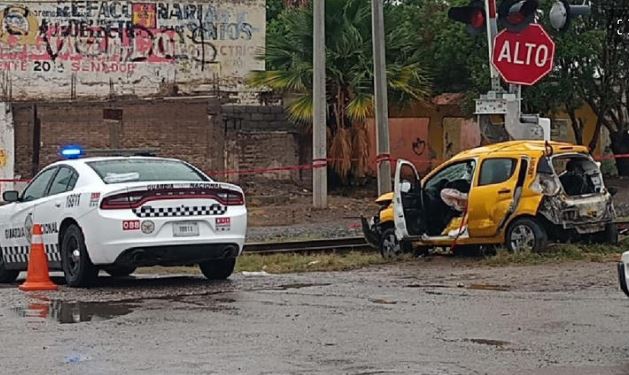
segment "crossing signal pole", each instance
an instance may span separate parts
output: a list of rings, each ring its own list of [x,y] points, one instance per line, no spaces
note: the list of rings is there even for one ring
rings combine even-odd
[[[327,208],[327,122],[325,79],[326,68],[325,53],[325,0],[313,1],[313,94],[313,151],[313,204],[314,208]]]
[[[372,29],[373,51],[374,79],[375,111],[377,162],[378,195],[392,191],[391,182],[391,165],[389,157],[390,150],[389,139],[388,112],[388,103],[386,69],[384,31],[383,0],[372,0]]]

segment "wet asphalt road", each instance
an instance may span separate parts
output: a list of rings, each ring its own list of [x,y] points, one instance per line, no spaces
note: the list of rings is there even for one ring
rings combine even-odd
[[[343,273],[318,273],[275,276],[245,276],[237,273],[227,282],[208,282],[196,276],[143,276],[135,279],[117,280],[102,278],[97,289],[78,290],[61,287],[60,292],[27,296],[13,286],[1,288],[0,327],[0,373],[62,374],[486,374],[629,374],[629,300],[617,290],[611,264],[566,265],[549,269],[530,267],[491,269],[445,265],[387,266]],[[570,280],[571,267],[588,267]]]

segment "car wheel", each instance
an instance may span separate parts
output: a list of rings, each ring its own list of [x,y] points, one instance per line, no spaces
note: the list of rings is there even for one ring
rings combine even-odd
[[[531,218],[518,218],[509,227],[506,236],[506,248],[513,252],[539,252],[545,249],[548,239],[547,234],[543,227],[535,220]]]
[[[0,251],[0,283],[9,283],[14,282],[17,278],[19,274],[19,271],[15,270],[7,270],[5,267],[5,263],[3,258],[1,248]]]
[[[616,245],[619,243],[619,234],[617,225],[614,223],[610,223],[605,226],[605,230],[595,234],[591,237],[594,243]]]
[[[394,228],[388,228],[382,232],[380,243],[380,252],[383,258],[393,258],[397,257],[401,255],[403,250],[402,245],[397,238]]]
[[[92,263],[88,255],[82,231],[77,225],[72,224],[62,233],[61,246],[62,265],[67,285],[73,287],[81,287],[88,286],[94,282],[98,274],[98,270]]]
[[[236,259],[234,258],[229,258],[223,259],[214,260],[203,262],[199,264],[201,271],[206,278],[212,280],[223,280],[228,278],[233,272],[235,267]]]
[[[136,267],[132,266],[108,266],[103,268],[103,270],[111,276],[114,277],[124,277],[128,276],[133,273],[136,269]]]

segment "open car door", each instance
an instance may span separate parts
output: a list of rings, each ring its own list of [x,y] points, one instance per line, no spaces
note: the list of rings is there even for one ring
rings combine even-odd
[[[394,218],[397,240],[423,234],[424,221],[422,206],[422,193],[421,182],[417,171],[413,164],[405,160],[400,159],[397,163],[396,168],[394,184],[394,198],[393,202]]]

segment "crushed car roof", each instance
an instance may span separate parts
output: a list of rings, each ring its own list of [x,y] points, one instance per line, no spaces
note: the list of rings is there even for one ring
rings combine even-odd
[[[545,152],[547,143],[545,141],[518,141],[512,141],[499,143],[483,146],[461,152],[452,158],[457,159],[485,155],[500,152],[528,152],[541,153]],[[554,153],[560,154],[563,153],[572,153],[576,152],[581,153],[589,153],[588,148],[584,146],[561,142],[551,141],[547,144],[552,147]]]

